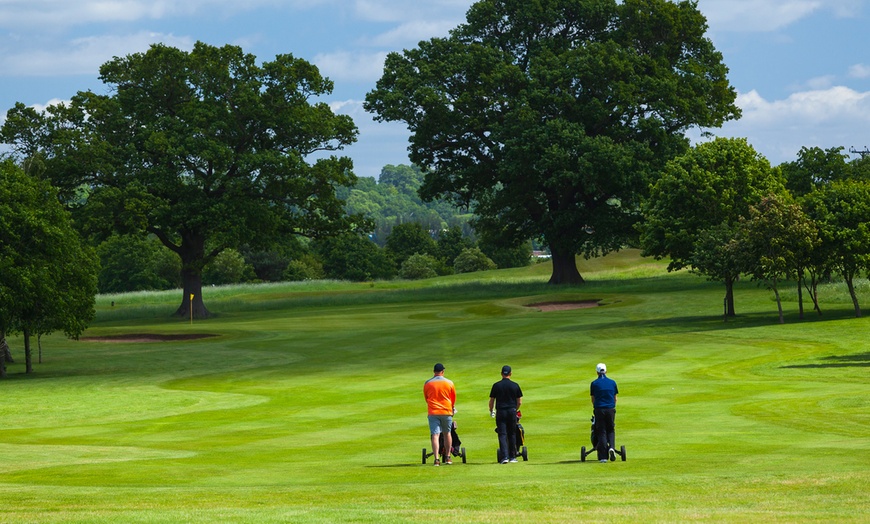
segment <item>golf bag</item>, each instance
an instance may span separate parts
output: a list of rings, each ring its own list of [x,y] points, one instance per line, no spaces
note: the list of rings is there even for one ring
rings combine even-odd
[[[595,424],[595,418],[594,411],[591,420],[590,440],[592,445],[588,452],[585,446],[582,446],[580,456],[581,462],[585,462],[587,456],[596,452],[598,445],[598,437]],[[618,450],[614,450],[615,454],[620,456],[622,461],[626,461],[627,457],[626,453],[625,446],[621,446]],[[614,443],[608,443],[610,448],[613,448]]]
[[[443,432],[439,435],[439,446],[440,460],[446,462],[448,456],[460,457],[463,464],[467,461],[465,448],[461,446],[461,441],[456,430],[457,425],[454,420],[451,427],[452,448],[449,450],[446,449],[445,436]],[[428,458],[433,456],[434,454],[428,451],[428,448],[422,448],[422,464],[426,464]]]
[[[595,425],[595,418],[594,413],[591,418],[591,441],[592,447],[593,449],[597,448],[598,439],[596,430]]]

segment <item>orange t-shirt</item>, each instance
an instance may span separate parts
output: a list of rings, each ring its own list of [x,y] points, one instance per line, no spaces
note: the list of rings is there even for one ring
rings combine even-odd
[[[428,380],[424,383],[423,390],[428,407],[428,414],[433,415],[452,415],[456,397],[455,388],[453,382],[441,375],[437,375]]]

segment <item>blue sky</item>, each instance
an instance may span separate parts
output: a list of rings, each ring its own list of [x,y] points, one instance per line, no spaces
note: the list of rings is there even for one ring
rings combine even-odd
[[[328,101],[335,111],[351,115],[360,129],[359,141],[343,152],[354,160],[357,175],[376,176],[385,164],[407,163],[407,130],[400,124],[378,124],[361,107],[365,95],[380,77],[385,53],[413,47],[421,40],[444,35],[461,22],[472,0],[22,0],[0,0],[0,122],[15,101],[38,107],[68,99],[79,90],[107,91],[97,78],[99,65],[114,57],[147,50],[149,44],[160,42],[187,50],[199,39],[212,45],[235,44],[264,61],[286,52],[315,63],[336,85]],[[870,145],[870,9],[870,0],[699,0],[699,7],[709,21],[708,35],[723,54],[744,118],[712,132],[716,135],[744,137],[773,164],[794,160],[801,146],[864,148]]]

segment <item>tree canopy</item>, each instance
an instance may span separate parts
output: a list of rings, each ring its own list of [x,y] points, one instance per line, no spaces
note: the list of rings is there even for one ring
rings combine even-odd
[[[209,315],[202,300],[202,269],[225,248],[264,243],[275,236],[295,234],[314,237],[356,229],[360,220],[345,213],[342,201],[336,198],[336,187],[354,184],[351,159],[332,155],[309,163],[309,155],[339,150],[356,140],[357,128],[348,116],[334,114],[327,104],[315,100],[331,92],[334,85],[311,64],[286,53],[261,64],[237,46],[212,47],[198,41],[190,53],[157,43],[146,52],[116,58],[101,66],[100,78],[109,88],[107,95],[79,91],[68,104],[52,105],[42,114],[19,103],[9,111],[2,132],[3,141],[12,144],[17,154],[26,159],[38,158],[45,163],[45,172],[68,196],[84,183],[90,190],[79,219],[94,230],[145,231],[154,235],[181,258],[183,291],[179,314],[188,314],[189,295],[194,295],[193,312],[198,318]]]
[[[870,182],[862,180],[841,180],[821,185],[805,196],[803,202],[807,214],[815,223],[818,228],[821,244],[820,250],[826,256],[831,267],[841,274],[847,286],[854,307],[856,318],[862,314],[854,282],[855,278],[870,269]]]
[[[774,168],[743,139],[718,138],[699,145],[669,162],[658,181],[654,184],[644,208],[645,220],[641,227],[641,243],[645,255],[670,258],[669,271],[688,267],[712,279],[724,281],[726,288],[726,315],[734,316],[733,285],[742,270],[737,254],[729,250],[728,243],[735,235],[741,217],[749,217],[749,206],[759,203],[765,196],[786,192],[779,170]]]
[[[83,245],[78,233],[72,227],[70,218],[58,199],[57,192],[48,183],[29,176],[11,161],[2,161],[0,165],[0,338],[11,332],[24,333],[26,372],[32,372],[30,337],[60,330],[70,337],[78,337],[93,318],[97,281],[98,261],[93,251]]]
[[[443,197],[464,206],[473,205],[476,229],[509,246],[534,238],[541,238],[553,255],[552,283],[582,283],[574,258],[577,253],[591,256],[619,249],[636,236],[633,226],[640,219],[639,205],[656,171],[670,158],[687,148],[684,132],[692,126],[714,127],[740,115],[721,55],[705,35],[707,25],[695,2],[655,0],[480,0],[469,9],[466,23],[452,30],[449,37],[422,41],[417,48],[387,55],[383,76],[366,98],[366,108],[382,121],[404,121],[410,129],[410,160],[424,168],[426,179],[420,193],[427,198]]]
[[[782,303],[779,289],[780,283],[789,277],[799,275],[805,264],[805,255],[813,250],[820,242],[817,229],[798,204],[786,194],[765,196],[757,205],[749,206],[749,217],[741,217],[737,237],[745,271],[755,279],[764,282],[767,287],[773,291],[776,299],[780,323],[784,323]]]

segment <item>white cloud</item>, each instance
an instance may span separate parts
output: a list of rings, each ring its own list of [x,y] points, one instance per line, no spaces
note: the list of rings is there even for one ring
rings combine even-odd
[[[711,27],[717,30],[744,31],[773,31],[786,26],[810,14],[820,8],[824,2],[817,0],[699,0],[699,9],[705,14]]]
[[[340,52],[319,54],[314,57],[313,61],[318,67],[321,73],[334,81],[351,82],[361,81],[374,83],[383,73],[383,67],[387,52],[350,52],[342,51]]]
[[[743,117],[737,121],[728,123],[720,129],[711,131],[718,136],[746,137],[755,148],[775,165],[787,161],[793,161],[801,147],[847,147],[867,140],[866,130],[870,124],[870,92],[860,92],[844,86],[836,86],[825,89],[796,92],[783,100],[768,101],[754,90],[738,95],[737,104],[743,111]]]
[[[346,147],[340,154],[350,157],[354,163],[354,172],[360,177],[378,177],[384,165],[391,164],[409,164],[407,151],[409,132],[405,124],[397,122],[378,122],[373,119],[373,115],[364,110],[362,101],[353,99],[329,102],[333,112],[350,116],[354,121],[359,131],[358,142]]]
[[[769,102],[764,99],[754,90],[738,96],[737,102],[745,112],[742,121],[761,124],[775,122],[779,124],[814,125],[824,125],[841,122],[870,121],[870,92],[858,92],[848,87],[837,86],[822,90],[816,90],[794,93],[784,100]]]
[[[807,81],[807,86],[812,90],[822,90],[827,89],[833,86],[837,78],[833,75],[826,75],[824,76],[816,77],[811,79]]]
[[[857,64],[850,67],[849,72],[849,76],[853,78],[866,78],[870,77],[870,66],[863,64]]]
[[[845,18],[854,16],[859,12],[866,0],[699,0],[699,8],[707,18],[711,28],[715,31],[758,32],[779,30],[820,11],[828,11],[839,17]]]
[[[3,0],[0,4],[0,26],[16,30],[23,28],[55,29],[93,23],[129,22],[141,20],[155,20],[175,16],[217,11],[227,14],[280,4],[285,4],[292,8],[309,8],[313,6],[338,0],[246,0],[242,2],[235,0],[188,0],[184,1],[170,0]]]
[[[151,44],[160,42],[183,49],[192,49],[193,43],[189,38],[143,31],[133,35],[91,37],[75,39],[52,50],[21,50],[15,53],[5,53],[0,56],[0,68],[3,72],[3,76],[59,76],[83,74],[95,75],[102,64],[116,56],[123,56],[133,53],[146,51]]]
[[[465,20],[464,16],[468,9],[474,2],[474,0],[430,0],[426,1],[416,0],[355,0],[355,12],[364,20],[379,22],[398,22],[414,20],[452,19],[453,26]]]
[[[414,46],[421,41],[436,37],[444,37],[448,36],[450,30],[456,27],[458,23],[447,20],[416,20],[399,25],[391,30],[376,36],[366,43],[370,45],[392,48],[406,46]]]

